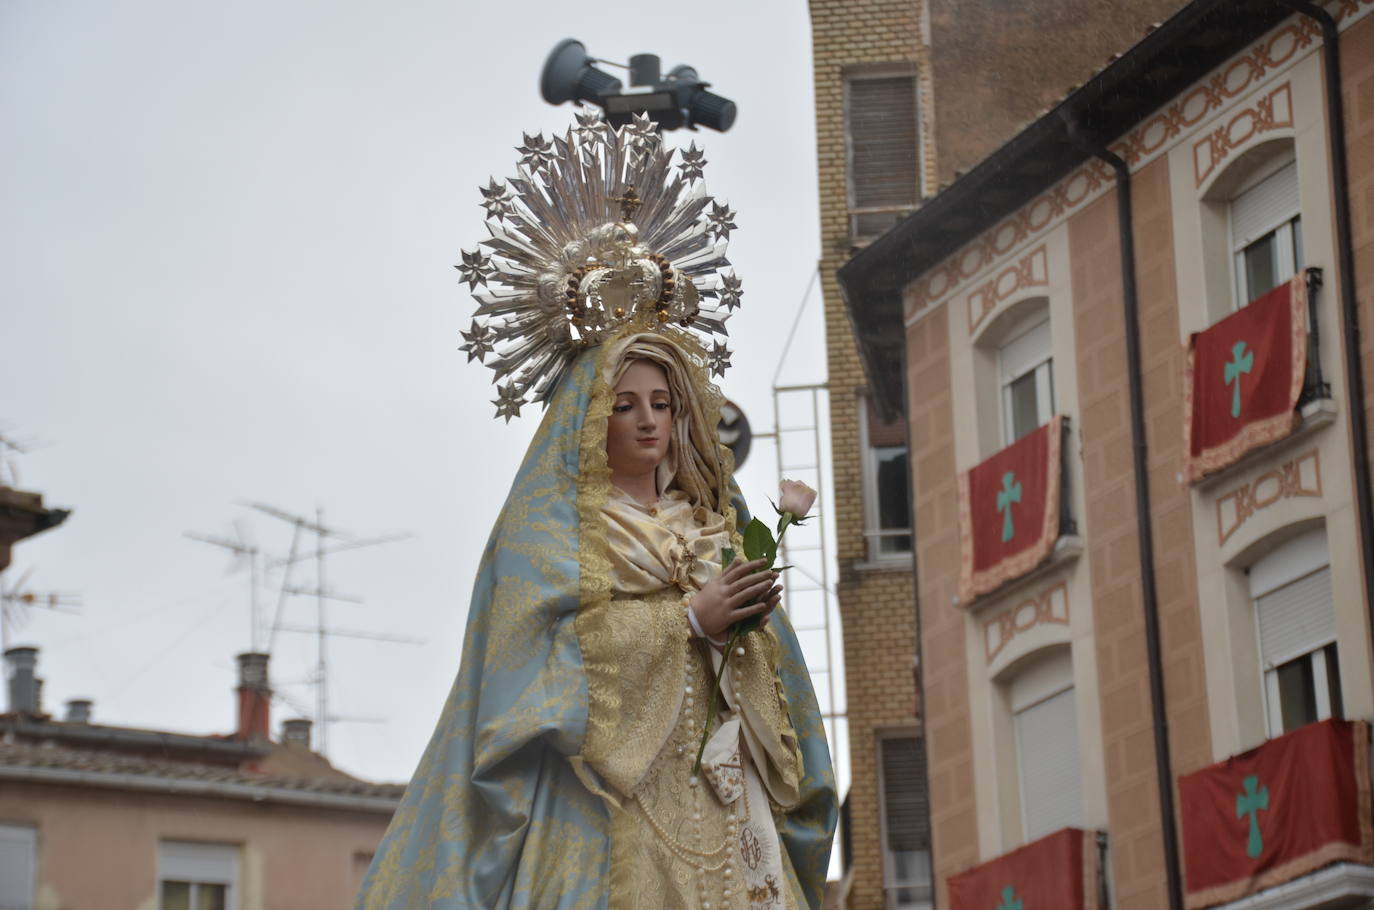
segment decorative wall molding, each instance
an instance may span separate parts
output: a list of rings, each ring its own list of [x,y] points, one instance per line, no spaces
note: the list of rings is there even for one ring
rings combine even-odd
[[[990,665],[1014,639],[1041,625],[1054,624],[1067,626],[1069,622],[1069,608],[1067,582],[1061,581],[1056,584],[1022,600],[984,622],[985,662]]]
[[[1110,147],[1135,171],[1202,127],[1203,123],[1235,106],[1246,96],[1279,77],[1318,44],[1319,28],[1304,16],[1296,15],[1197,83]],[[1096,159],[1085,163],[1068,176],[950,256],[906,289],[904,300],[907,326],[919,320],[934,306],[947,301],[960,288],[992,268],[1113,185],[1113,176],[1106,164]],[[1374,0],[1343,0],[1325,5],[1343,29],[1374,9]]]
[[[1226,123],[1210,131],[1193,145],[1193,157],[1195,176],[1195,187],[1200,187],[1217,168],[1226,161],[1230,154],[1254,136],[1277,129],[1293,126],[1293,116],[1291,82],[1286,82],[1266,94],[1258,97],[1253,105],[1242,108],[1228,119]]]
[[[1029,288],[1049,285],[1046,246],[1042,244],[972,290],[967,297],[969,332],[972,336],[986,318],[1001,303]]]
[[[1252,481],[1245,483],[1218,497],[1216,502],[1218,545],[1222,546],[1253,516],[1283,499],[1306,497],[1319,497],[1323,496],[1319,451],[1315,448],[1281,465],[1259,475]]]

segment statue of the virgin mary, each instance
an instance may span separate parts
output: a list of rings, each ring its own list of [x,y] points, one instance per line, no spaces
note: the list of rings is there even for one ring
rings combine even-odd
[[[702,345],[698,333],[724,335],[724,320],[739,303],[739,279],[722,271],[732,212],[704,195],[695,145],[676,164],[647,119],[615,131],[592,113],[562,138],[525,137],[518,177],[482,189],[491,237],[459,266],[480,304],[463,349],[496,371],[498,415],[508,420],[530,401],[548,406],[485,549],[474,587],[460,669],[437,728],[369,870],[356,905],[363,910],[438,908],[820,908],[836,816],[836,797],[821,719],[797,639],[781,609],[724,660],[720,648],[732,622],[770,613],[779,600],[774,574],[739,561],[722,570],[721,550],[741,551],[739,530],[747,516],[732,477],[733,459],[716,434],[722,397],[710,378],[729,365],[724,344]],[[699,774],[693,768],[702,736],[709,737]]]

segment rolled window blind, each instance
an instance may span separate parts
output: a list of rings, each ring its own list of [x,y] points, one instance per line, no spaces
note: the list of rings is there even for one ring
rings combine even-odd
[[[1081,824],[1082,807],[1074,690],[1070,688],[1022,710],[1015,715],[1015,722],[1024,817],[1023,824],[1026,840],[1030,841],[1061,828]]]
[[[850,176],[854,209],[911,207],[918,203],[919,189],[915,78],[909,74],[888,77],[852,78],[848,81],[847,112],[849,134]]]
[[[1231,203],[1231,221],[1233,248],[1238,250],[1260,238],[1298,214],[1300,210],[1296,164],[1290,163],[1256,185],[1237,196]]]
[[[927,797],[923,786],[924,774],[916,737],[886,737],[880,741],[880,757],[882,764],[883,794],[888,850],[894,852],[926,850],[929,844]]]
[[[1269,669],[1317,649],[1336,639],[1329,567],[1324,567],[1318,571],[1289,583],[1257,598],[1256,603],[1264,668]]]

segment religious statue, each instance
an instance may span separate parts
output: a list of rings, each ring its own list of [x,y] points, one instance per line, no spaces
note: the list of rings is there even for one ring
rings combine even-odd
[[[836,818],[836,796],[821,719],[795,634],[778,603],[777,574],[760,562],[721,563],[723,549],[742,554],[740,530],[748,515],[732,478],[733,458],[716,434],[723,397],[711,380],[729,365],[729,352],[718,339],[708,349],[697,334],[722,335],[742,289],[723,256],[734,213],[705,194],[696,145],[674,157],[646,117],[616,131],[591,112],[562,137],[525,136],[518,176],[482,189],[490,237],[458,267],[480,305],[462,350],[495,371],[497,416],[508,420],[533,401],[547,407],[483,554],[472,597],[460,669],[437,728],[366,876],[358,910],[441,908],[702,908],[819,910]],[[726,656],[721,650],[735,622],[766,619]],[[693,770],[701,739],[707,739],[699,774]]]

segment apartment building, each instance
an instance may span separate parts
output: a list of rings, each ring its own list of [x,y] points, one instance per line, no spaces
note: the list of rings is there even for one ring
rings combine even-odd
[[[848,907],[930,907],[933,896],[916,675],[916,624],[908,430],[897,399],[873,394],[883,387],[901,388],[900,358],[861,359],[836,271],[1005,140],[1075,83],[1084,81],[1114,49],[1127,46],[1174,7],[1176,0],[1141,0],[1124,9],[1085,0],[1007,4],[973,0],[811,0],[821,220],[821,278],[824,297],[835,514],[840,572],[837,591],[843,627],[852,780],[841,825],[847,866],[842,891]],[[883,343],[900,343],[901,329],[891,329]]]
[[[941,908],[1367,907],[1374,898],[1374,816],[1370,808],[1369,721],[1374,714],[1374,654],[1371,650],[1374,519],[1368,450],[1374,304],[1374,21],[1372,0],[1291,5],[1271,0],[1196,1],[1178,7],[1146,36],[1113,47],[1120,54],[842,264],[837,277],[878,415],[903,415],[908,433],[923,744],[928,768],[933,897]],[[861,599],[851,599],[845,627],[847,649],[866,616]],[[1023,40],[1052,57],[1054,36],[1027,34]],[[885,672],[893,689],[910,684],[896,661]],[[857,792],[862,731],[853,720]]]

